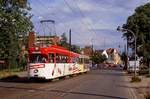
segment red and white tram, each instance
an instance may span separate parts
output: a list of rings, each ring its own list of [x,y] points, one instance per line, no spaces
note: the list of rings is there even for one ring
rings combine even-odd
[[[89,57],[75,53],[71,51],[70,51],[63,47],[54,45],[51,45],[47,47],[33,47],[29,48],[29,60],[28,71],[28,75],[30,78],[32,77],[48,79],[53,79],[55,78],[73,74],[85,72],[89,71],[88,63]]]

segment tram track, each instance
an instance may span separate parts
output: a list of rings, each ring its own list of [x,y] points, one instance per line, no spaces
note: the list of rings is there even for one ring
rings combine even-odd
[[[28,83],[4,82],[0,82],[0,90],[1,92],[0,97],[3,97],[0,99],[71,99],[83,98],[98,99],[131,99],[126,97],[128,97],[128,95],[127,88],[121,87],[117,85],[124,85],[124,81],[124,77],[121,72],[113,70],[93,70],[86,74],[80,75],[79,75],[75,77],[71,77],[66,79],[63,79],[63,78],[57,81],[35,82],[36,81],[32,82],[29,81]]]
[[[9,82],[5,82],[7,83],[0,82],[0,83],[4,83],[0,85],[0,88],[2,88],[6,90],[18,90],[18,92],[26,92],[24,93],[19,93],[23,95],[21,95],[17,96],[22,98],[20,99],[26,99],[30,98],[29,99],[33,97],[42,96],[42,94],[48,94],[45,96],[57,97],[61,97],[65,94],[70,92],[68,90],[72,89],[80,84],[79,83],[79,82],[83,82],[86,77],[85,75],[79,75],[75,77],[71,77],[66,79],[61,79],[57,81],[46,81],[46,82],[44,81],[40,83],[41,82],[31,82],[31,84],[29,80],[29,83]],[[13,99],[12,96],[11,98]],[[15,99],[15,97],[13,98]]]
[[[54,82],[53,84],[49,85],[48,84],[39,88],[39,89],[43,91],[39,93],[35,93],[30,96],[26,97],[28,98],[36,96],[40,96],[41,94],[50,93],[54,95],[50,98],[54,97],[52,98],[55,99],[59,99],[68,94],[70,94],[70,92],[71,92],[76,88],[81,86],[83,82],[86,77],[83,75],[79,75],[79,76],[63,80],[62,79],[59,81]],[[43,93],[44,92],[46,93]]]

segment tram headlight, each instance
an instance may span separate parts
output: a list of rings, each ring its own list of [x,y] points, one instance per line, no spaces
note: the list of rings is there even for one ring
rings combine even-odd
[[[35,50],[38,51],[39,49],[39,47],[35,47]]]
[[[34,73],[38,73],[38,69],[36,69],[35,68]]]

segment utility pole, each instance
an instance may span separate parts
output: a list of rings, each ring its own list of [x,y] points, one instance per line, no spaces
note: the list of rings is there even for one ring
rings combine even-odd
[[[134,65],[134,77],[136,77],[136,36],[134,32],[128,29],[123,28],[122,29],[119,25],[117,29],[119,31],[125,32],[126,30],[126,34],[128,32],[132,34],[134,38],[134,47],[135,45],[134,52],[134,58],[135,56]],[[127,39],[127,41],[128,41],[128,40]]]
[[[124,45],[125,55],[125,65],[123,69],[126,70],[127,70],[128,64],[128,44],[126,44]]]
[[[71,52],[71,47],[72,43],[71,45],[71,38],[72,40],[71,35],[71,28],[69,31],[69,48]]]
[[[94,56],[94,52],[93,45],[93,39],[91,39],[92,49],[92,58]],[[94,64],[93,61],[92,59],[92,61],[92,68]]]
[[[129,60],[128,53],[129,48],[128,41],[128,37],[127,39],[127,43],[126,48],[127,52],[126,53],[126,67],[127,65],[126,70],[128,67]]]

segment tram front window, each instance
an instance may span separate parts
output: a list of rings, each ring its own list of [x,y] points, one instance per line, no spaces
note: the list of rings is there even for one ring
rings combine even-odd
[[[47,61],[47,55],[39,54],[32,54],[30,57],[30,63],[46,63]]]

